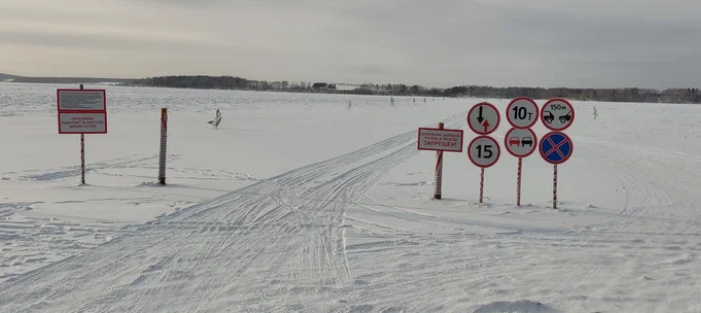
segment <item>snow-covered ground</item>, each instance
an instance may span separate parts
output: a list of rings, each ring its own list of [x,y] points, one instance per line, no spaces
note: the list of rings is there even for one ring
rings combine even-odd
[[[465,144],[474,137],[465,122],[466,111],[480,99],[434,99],[414,104],[411,98],[395,97],[395,106],[385,97],[108,87],[109,135],[87,135],[88,186],[79,186],[79,136],[56,134],[55,88],[67,86],[0,83],[0,312],[620,312],[701,312],[701,261],[701,107],[693,105],[575,102],[577,117],[568,133],[574,141],[574,156],[558,169],[558,210],[552,210],[552,167],[535,154],[523,160],[522,207],[515,206],[516,160],[504,151],[497,165],[486,170],[485,204],[478,204],[480,171],[462,154],[445,153],[443,201],[432,200],[434,153],[416,151],[416,128],[445,122],[447,127],[465,128]],[[160,107],[169,107],[168,187],[156,186]],[[205,123],[221,108],[224,122],[216,131]],[[504,120],[494,136],[501,141],[509,126]],[[493,100],[503,114],[508,100]],[[538,136],[547,132],[540,124],[535,129]]]

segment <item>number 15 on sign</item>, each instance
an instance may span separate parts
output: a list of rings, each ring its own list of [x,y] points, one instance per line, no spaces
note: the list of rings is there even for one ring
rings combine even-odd
[[[468,155],[472,163],[481,168],[480,183],[480,203],[483,203],[484,177],[484,169],[493,166],[498,160],[500,156],[500,147],[497,141],[489,136],[478,136],[469,143],[468,150]]]

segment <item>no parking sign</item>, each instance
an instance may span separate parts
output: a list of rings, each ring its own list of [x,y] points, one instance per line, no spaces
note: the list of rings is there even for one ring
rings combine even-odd
[[[569,136],[561,132],[570,127],[574,121],[575,115],[574,107],[566,100],[562,99],[551,99],[541,108],[541,120],[544,126],[552,131],[544,136],[541,140],[539,147],[541,157],[547,162],[553,164],[553,208],[557,210],[557,165],[565,162],[572,156],[574,148],[573,142]]]
[[[542,137],[539,148],[541,155],[546,162],[553,164],[561,164],[567,161],[572,156],[573,150],[573,143],[570,137],[563,133],[559,132],[551,132]]]

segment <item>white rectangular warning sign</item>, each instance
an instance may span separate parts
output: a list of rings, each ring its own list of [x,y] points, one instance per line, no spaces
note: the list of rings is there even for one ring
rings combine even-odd
[[[419,128],[418,141],[418,150],[430,150],[452,152],[463,152],[463,130],[447,129]]]
[[[59,134],[102,134],[107,133],[107,122],[106,113],[69,113],[59,112]]]
[[[58,109],[60,111],[66,110],[77,111],[105,111],[106,107],[105,90],[84,90],[62,89],[57,89]]]

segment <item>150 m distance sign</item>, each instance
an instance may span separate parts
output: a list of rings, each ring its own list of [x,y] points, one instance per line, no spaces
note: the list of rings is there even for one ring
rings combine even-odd
[[[563,131],[569,127],[573,123],[575,116],[575,112],[573,106],[567,101],[563,99],[551,99],[542,106],[541,118],[545,127],[554,131]]]

